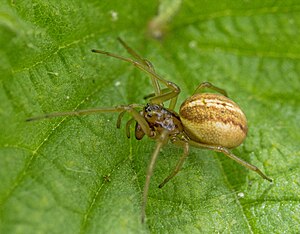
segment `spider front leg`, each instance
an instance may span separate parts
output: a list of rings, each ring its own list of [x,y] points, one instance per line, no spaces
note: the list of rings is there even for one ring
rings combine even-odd
[[[166,80],[159,76],[155,71],[152,64],[147,60],[143,59],[121,40],[120,41],[130,54],[138,60],[132,60],[134,59],[124,57],[119,55],[104,51],[100,50],[97,50],[93,49],[92,52],[101,54],[131,63],[139,69],[147,73],[150,77],[151,78],[155,93],[155,96],[149,99],[150,103],[157,104],[161,104],[166,101],[170,101],[170,109],[174,109],[175,106],[177,101],[177,97],[180,92],[180,88],[175,84],[172,82]],[[158,82],[160,82],[166,86],[169,90],[169,91],[163,93],[158,84]]]
[[[207,145],[207,144],[200,143],[190,140],[189,143],[190,145],[195,147],[200,148],[211,150],[222,153],[228,157],[232,159],[241,165],[255,172],[261,176],[262,178],[272,182],[272,179],[266,176],[260,169],[253,165],[243,160],[235,155],[228,149],[222,146]]]
[[[171,82],[169,82],[158,76],[158,75],[155,71],[154,67],[150,61],[142,57],[129,46],[119,37],[118,36],[118,40],[127,51],[130,54],[136,59],[138,60],[134,62],[140,63],[139,65],[133,64],[142,70],[141,65],[144,65],[146,69],[144,71],[148,73],[150,76],[154,90],[154,96],[149,99],[151,103],[160,104],[166,101],[171,100],[169,107],[170,109],[174,109],[177,101],[177,97],[180,92],[180,91],[179,87],[175,84]],[[159,84],[158,81],[159,81],[166,85],[168,88],[165,89],[161,89]],[[106,54],[113,57],[117,57],[112,54]]]
[[[34,121],[51,118],[66,116],[76,116],[92,114],[101,113],[109,113],[120,112],[117,122],[117,126],[119,129],[121,121],[121,120],[124,115],[126,112],[130,114],[134,120],[138,122],[140,126],[146,135],[150,137],[152,136],[152,133],[148,123],[147,122],[144,117],[140,115],[140,114],[135,108],[139,107],[140,108],[144,106],[137,104],[132,104],[130,105],[122,105],[114,107],[88,109],[75,111],[62,112],[58,112],[50,113],[39,116],[33,117],[26,119],[27,122]],[[128,125],[133,121],[129,119],[129,124],[128,122],[126,129],[127,133],[127,137],[129,135],[128,131],[129,127]]]
[[[154,167],[159,153],[162,147],[168,142],[169,138],[169,131],[165,130],[159,135],[160,136],[156,139],[157,143],[155,149],[153,153],[149,164],[148,165],[145,184],[144,186],[142,202],[142,207],[141,222],[144,223],[145,219],[145,213],[147,202],[149,188],[151,176],[152,176]]]
[[[161,188],[171,179],[179,172],[182,167],[183,164],[189,153],[189,145],[187,141],[174,141],[173,143],[178,145],[182,147],[183,147],[184,151],[182,155],[178,161],[175,168],[168,177],[165,178],[164,181],[157,187]]]
[[[142,63],[142,64],[146,66],[151,70],[154,72],[155,72],[154,67],[150,61],[142,57],[128,45],[119,37],[117,39],[121,44],[127,51],[130,54],[136,59]],[[151,80],[153,87],[155,91],[155,94],[158,95],[162,92],[161,91],[158,81],[155,78],[151,76]]]

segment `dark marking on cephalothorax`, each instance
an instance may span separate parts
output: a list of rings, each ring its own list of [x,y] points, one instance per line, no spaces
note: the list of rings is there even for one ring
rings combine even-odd
[[[170,135],[176,135],[182,132],[183,128],[179,115],[175,112],[166,108],[161,105],[153,104],[147,104],[141,112],[141,116],[142,114],[149,125],[149,126],[153,131],[157,132],[161,132],[164,130],[170,131]],[[139,126],[137,124],[136,131],[138,130],[138,136],[135,137],[137,137],[141,136],[140,130],[141,130]]]

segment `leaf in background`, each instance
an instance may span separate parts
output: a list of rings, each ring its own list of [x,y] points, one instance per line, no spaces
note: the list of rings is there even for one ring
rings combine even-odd
[[[0,179],[0,233],[106,233],[177,232],[270,233],[295,233],[300,231],[299,179],[300,169],[299,129],[300,45],[299,41],[300,7],[298,1],[272,2],[252,1],[246,4],[242,1],[183,1],[161,43],[145,37],[149,20],[154,17],[157,7],[148,0],[142,3],[117,1],[113,4],[105,1],[91,1],[14,1],[3,3],[0,8],[0,66],[1,70],[0,91]],[[91,48],[102,49],[123,55],[127,53],[116,41],[117,36],[121,37],[141,54],[153,62],[158,73],[179,85],[182,90],[179,103],[189,96],[201,81],[209,81],[222,88],[244,109],[249,121],[249,135],[244,144],[233,150],[235,154],[259,167],[275,181],[271,184],[220,154],[193,148],[181,172],[161,190],[156,187],[173,168],[182,150],[172,145],[166,146],[161,152],[151,183],[147,209],[147,225],[140,225],[140,203],[147,165],[155,143],[147,138],[138,142],[134,139],[127,140],[123,127],[120,131],[115,128],[116,115],[110,114],[76,117],[66,117],[30,123],[23,121],[28,117],[49,112],[133,103],[144,103],[142,97],[152,92],[149,79],[145,75],[128,64],[90,52]]]

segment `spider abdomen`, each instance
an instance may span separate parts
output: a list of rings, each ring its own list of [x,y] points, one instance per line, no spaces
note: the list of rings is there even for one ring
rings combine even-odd
[[[243,142],[247,134],[247,121],[244,114],[238,105],[228,98],[219,94],[204,93],[200,94],[196,94],[187,99],[180,107],[180,117],[186,133],[192,140],[212,145],[217,145],[229,148],[235,148]]]

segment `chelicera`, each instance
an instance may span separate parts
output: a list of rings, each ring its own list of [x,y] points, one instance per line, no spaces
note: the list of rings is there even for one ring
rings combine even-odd
[[[154,93],[147,96],[148,102],[146,105],[135,104],[125,105],[120,105],[115,107],[99,108],[66,112],[61,112],[51,113],[27,119],[27,121],[31,121],[62,116],[93,114],[97,113],[114,112],[118,112],[117,128],[120,128],[122,118],[126,112],[132,117],[126,124],[126,134],[129,139],[130,135],[130,126],[135,123],[135,136],[137,140],[141,140],[145,136],[153,139],[157,142],[155,148],[148,166],[142,199],[142,209],[141,219],[144,223],[147,199],[150,182],[154,167],[161,148],[170,141],[171,142],[183,148],[183,152],[172,172],[171,172],[158,187],[161,188],[180,171],[183,164],[189,153],[190,146],[211,150],[222,153],[247,168],[257,173],[263,178],[271,182],[273,180],[268,177],[259,169],[255,166],[235,156],[230,150],[240,145],[246,137],[247,133],[247,121],[245,115],[237,104],[227,97],[227,93],[224,90],[217,87],[208,82],[201,83],[196,89],[193,95],[185,100],[182,104],[179,110],[179,114],[174,111],[180,89],[177,85],[160,77],[155,71],[153,66],[150,61],[141,57],[122,40],[118,38],[119,41],[124,47],[136,60],[100,50],[92,50],[92,52],[106,55],[132,64],[149,75],[154,89]],[[207,93],[203,92],[203,88],[210,88],[218,93]],[[167,101],[169,102],[169,107],[164,106]],[[161,85],[166,86],[161,89]]]

